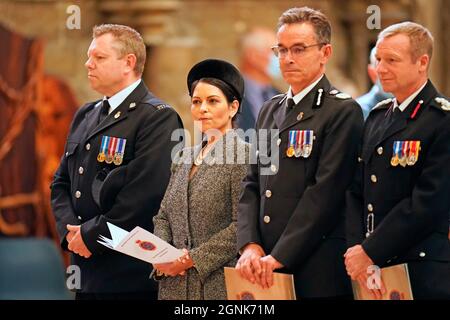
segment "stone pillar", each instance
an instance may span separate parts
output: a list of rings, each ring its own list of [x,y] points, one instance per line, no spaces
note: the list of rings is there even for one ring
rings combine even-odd
[[[416,0],[416,4],[414,12],[413,21],[421,24],[428,28],[434,37],[434,46],[433,55],[429,72],[429,76],[439,91],[446,92],[447,95],[450,94],[450,84],[447,76],[449,71],[449,66],[450,61],[448,51],[449,53],[449,45],[450,37],[447,32],[448,28],[448,19],[450,18],[448,1],[440,0]],[[442,19],[437,19],[440,15]],[[446,6],[447,10],[443,10]]]

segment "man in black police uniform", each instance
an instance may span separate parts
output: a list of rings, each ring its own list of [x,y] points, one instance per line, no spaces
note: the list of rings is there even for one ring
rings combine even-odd
[[[77,292],[77,299],[126,299],[130,298],[149,299],[156,297],[156,285],[148,277],[151,271],[149,264],[106,248],[97,242],[99,235],[110,237],[107,221],[128,231],[137,226],[153,231],[152,217],[158,210],[170,177],[171,153],[176,142],[171,141],[171,133],[182,126],[181,120],[175,111],[150,93],[141,79],[146,56],[145,46],[140,35],[130,27],[118,25],[103,25],[94,27],[93,40],[89,48],[86,66],[91,87],[106,97],[102,100],[84,105],[75,115],[67,140],[65,151],[53,182],[51,200],[62,247],[73,252],[72,263],[81,269],[81,287]]]
[[[371,112],[365,125],[359,169],[354,182],[348,193],[348,236],[349,248],[345,257],[347,271],[351,277],[366,286],[368,275],[368,267],[373,264],[383,267],[407,262],[414,298],[450,298],[450,244],[447,237],[448,227],[448,213],[450,209],[450,104],[434,87],[427,76],[433,48],[433,38],[427,29],[417,23],[405,22],[388,27],[380,33],[377,43],[377,72],[384,90],[393,94],[395,98],[380,102]],[[370,288],[375,298],[380,298],[385,289],[383,285],[380,289]]]
[[[331,29],[327,17],[320,12],[304,7],[290,9],[283,13],[279,20],[277,37],[278,45],[274,47],[284,79],[291,85],[287,93],[276,96],[264,104],[257,121],[257,130],[278,129],[279,135],[269,137],[267,141],[258,140],[258,163],[251,166],[244,182],[244,190],[238,206],[238,245],[241,255],[236,266],[242,277],[268,288],[273,284],[273,271],[277,269],[294,275],[297,298],[319,298],[351,295],[349,279],[346,275],[342,254],[345,250],[343,203],[345,191],[351,181],[357,161],[357,148],[363,124],[362,112],[354,100],[332,87],[324,74],[326,64],[331,55],[332,48],[330,43]],[[275,147],[271,154],[264,154],[263,148],[274,143]],[[279,163],[268,163],[268,158],[274,158],[273,151],[279,158]],[[272,175],[264,174],[267,169],[271,170]]]

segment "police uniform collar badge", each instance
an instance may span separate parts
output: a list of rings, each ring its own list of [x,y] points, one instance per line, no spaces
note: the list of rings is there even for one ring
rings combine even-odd
[[[319,88],[317,91],[316,96],[314,100],[315,100],[313,107],[314,108],[320,108],[322,104],[323,99],[322,96],[324,91],[323,88]]]
[[[412,114],[411,114],[410,118],[413,119],[415,118],[423,103],[423,99],[422,101],[421,99],[415,107]]]
[[[399,165],[403,167],[409,166],[413,166],[417,161],[419,156],[420,146],[420,141],[415,140],[413,141],[394,141],[393,148],[393,155],[391,159],[391,165],[395,167]]]
[[[288,147],[285,154],[289,157],[295,156],[297,158],[301,157],[308,158],[311,154],[313,146],[314,134],[313,130],[289,130],[289,142]]]
[[[126,139],[122,138],[103,136],[101,144],[100,151],[97,157],[97,162],[105,162],[109,164],[113,163],[118,166],[118,165],[122,164],[123,160],[125,147],[126,143]]]

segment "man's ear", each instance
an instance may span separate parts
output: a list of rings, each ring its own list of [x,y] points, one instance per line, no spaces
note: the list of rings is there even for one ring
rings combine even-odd
[[[324,64],[326,64],[331,57],[332,53],[332,48],[331,44],[326,44],[321,47],[322,54],[321,63]]]
[[[127,73],[133,71],[135,68],[137,60],[136,56],[133,54],[131,53],[126,55],[126,61]]]
[[[429,56],[426,54],[424,54],[418,58],[419,64],[419,69],[421,72],[425,72],[427,71],[429,66],[430,60]]]

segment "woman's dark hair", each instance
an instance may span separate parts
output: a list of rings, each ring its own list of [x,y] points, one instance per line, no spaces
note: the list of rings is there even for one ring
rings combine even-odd
[[[220,89],[224,95],[226,99],[228,104],[231,104],[236,99],[239,103],[239,109],[240,107],[240,102],[238,98],[236,97],[238,96],[232,88],[232,87],[223,81],[215,78],[202,78],[198,80],[193,82],[191,87],[190,94],[191,98],[196,87],[200,82],[212,85]],[[232,124],[234,128],[235,126],[235,122],[236,116],[238,112],[233,116],[232,120]]]

